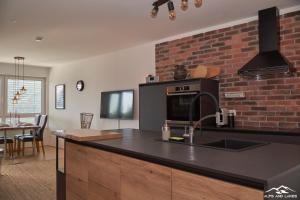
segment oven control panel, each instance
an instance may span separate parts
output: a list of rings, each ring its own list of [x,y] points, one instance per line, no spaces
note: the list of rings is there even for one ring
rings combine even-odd
[[[187,86],[179,86],[175,87],[175,91],[178,92],[182,91],[186,91],[190,90],[190,86],[186,85]]]
[[[186,85],[176,86],[172,86],[167,88],[167,94],[181,93],[192,92],[200,92],[200,84],[195,84],[191,85]]]

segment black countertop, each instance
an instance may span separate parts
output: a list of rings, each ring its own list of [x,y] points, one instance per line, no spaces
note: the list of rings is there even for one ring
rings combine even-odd
[[[123,138],[119,139],[103,141],[79,142],[81,144],[124,155],[143,160],[203,175],[252,187],[261,189],[268,188],[273,184],[270,181],[292,169],[300,171],[300,145],[296,145],[279,143],[273,143],[237,152],[198,146],[190,146],[182,144],[163,142],[159,141],[161,134],[159,133],[129,129],[117,130],[123,133]],[[204,143],[223,139],[227,135],[221,136],[217,134],[212,137],[211,132],[205,131],[196,139]],[[232,135],[229,139],[234,139]]]
[[[272,135],[279,136],[277,135],[288,136],[296,136],[300,137],[300,129],[298,128],[294,129],[276,128],[257,127],[249,127],[243,126],[245,127],[233,127],[235,128],[227,127],[203,127],[203,130],[213,131],[230,132],[234,132],[252,134],[257,134],[262,135],[260,134],[268,135]]]

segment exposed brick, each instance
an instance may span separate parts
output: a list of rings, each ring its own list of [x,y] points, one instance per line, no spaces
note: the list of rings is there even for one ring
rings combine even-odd
[[[251,41],[253,42],[249,42],[248,45],[249,46],[257,46],[258,45],[258,41]]]
[[[231,40],[233,38],[230,36],[225,36],[227,37],[222,37],[217,40],[219,41],[224,41]]]
[[[271,94],[276,95],[290,95],[291,94],[291,90],[273,90],[269,93]]]
[[[290,95],[285,98],[291,100],[297,100],[295,99],[300,100],[300,94],[298,95]]]
[[[231,36],[239,33],[239,31],[235,30],[227,32],[226,33],[225,35],[227,36]]]
[[[241,102],[243,105],[257,105],[257,102],[255,101],[245,101]]]
[[[276,116],[276,112],[259,112],[259,115],[264,116]]]
[[[282,122],[286,120],[286,117],[281,117],[275,116],[277,117],[272,116],[268,116],[267,119],[267,121],[275,121],[273,122],[281,121]]]
[[[300,11],[295,12],[288,13],[280,17],[281,51],[297,70],[296,76],[290,78],[278,76],[268,77],[258,81],[245,79],[237,75],[237,71],[258,52],[258,20],[247,23],[195,35],[155,45],[156,72],[162,81],[167,80],[173,80],[173,75],[174,65],[179,64],[184,64],[189,71],[200,64],[218,66],[223,70],[220,76],[220,105],[229,109],[233,108],[237,110],[236,125],[255,127],[300,128],[300,22]],[[237,100],[224,98],[224,92],[230,92],[232,91],[244,91],[246,94],[246,99]]]
[[[254,116],[258,114],[259,113],[255,112],[250,111],[248,112],[243,112],[243,115],[250,116]]]
[[[202,33],[200,34],[194,35],[193,38],[201,38],[205,35]]]
[[[300,124],[300,117],[287,117],[286,120],[288,122],[297,122],[298,123],[299,122]]]
[[[224,28],[219,30],[218,32],[220,33],[227,32],[233,29],[231,28],[233,27],[227,27],[229,28]]]
[[[242,29],[246,27],[247,27],[248,24],[246,22],[245,24],[241,24],[233,26],[233,29],[241,30]]]
[[[266,86],[262,86],[258,88],[261,90],[271,90],[275,89],[275,86],[267,85]]]
[[[241,29],[241,32],[248,32],[256,30],[256,27],[254,26],[250,26],[252,27],[249,27]]]
[[[276,106],[272,105],[274,106],[270,106],[266,107],[268,108],[268,111],[275,111],[277,116],[280,115],[281,111],[282,113],[286,112],[286,106],[284,106],[280,105]]]
[[[267,84],[284,84],[284,80],[282,79],[274,79],[273,80],[269,80],[268,79]]]
[[[192,46],[188,45],[184,45],[180,47],[182,48],[180,49],[188,49]]]
[[[211,38],[212,39],[223,37],[225,35],[223,33],[219,33],[219,34],[212,35]]]
[[[229,78],[228,77],[227,82],[236,82],[240,80],[240,78],[235,78],[237,77],[233,78]]]
[[[279,122],[279,127],[282,128],[288,128],[293,129],[294,128],[298,128],[298,124],[296,123],[283,122]]]
[[[284,30],[283,30],[279,33],[282,35],[293,33],[293,30],[291,29],[286,29]]]
[[[278,96],[268,96],[267,99],[270,100],[284,100],[285,98],[286,97],[282,96],[276,95]]]
[[[211,46],[213,47],[220,47],[225,46],[225,43],[223,42],[218,42],[220,43],[216,43]]]
[[[248,48],[243,48],[242,47],[241,52],[247,52],[252,51],[257,49],[253,47],[246,47]]]
[[[299,16],[300,15],[300,11],[297,11],[293,12],[285,14],[284,15],[283,17],[286,19],[287,18],[292,19],[292,17]]]
[[[243,124],[243,126],[248,127],[257,127],[258,125],[258,123],[256,122],[244,121]]]
[[[219,49],[220,51],[232,49],[232,47],[228,45],[229,46],[220,47]]]
[[[259,125],[260,127],[264,127],[271,128],[278,127],[278,122],[260,122]]]
[[[232,59],[232,55],[228,55],[224,56],[220,56],[220,59],[223,60]]]
[[[277,115],[282,116],[293,116],[296,114],[293,112],[278,112]]]
[[[262,116],[256,116],[254,117],[249,117],[248,119],[249,121],[253,121],[257,122],[266,121],[266,117]]]
[[[286,36],[285,35],[285,39],[296,39],[300,38],[300,33],[296,33],[294,34],[290,34]]]
[[[275,87],[278,89],[293,89],[294,87],[294,85],[279,85]]]
[[[256,111],[265,111],[268,109],[265,107],[252,107],[251,110]]]
[[[248,82],[236,82],[235,81],[234,86],[248,86]]]
[[[212,30],[214,31],[210,31],[203,34],[206,36],[212,35],[217,33],[217,30]]]
[[[250,31],[252,32],[248,32],[248,36],[251,36],[258,35],[258,31]]]

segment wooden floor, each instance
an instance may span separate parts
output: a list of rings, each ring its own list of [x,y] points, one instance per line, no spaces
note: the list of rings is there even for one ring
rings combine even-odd
[[[55,159],[56,155],[55,152],[55,148],[51,147],[45,147],[46,152],[44,157],[42,153],[34,156],[33,157],[31,149],[26,149],[25,156],[21,156],[16,158],[12,160],[2,160],[2,166],[0,180],[0,200],[56,200],[56,193],[55,189],[56,185]]]

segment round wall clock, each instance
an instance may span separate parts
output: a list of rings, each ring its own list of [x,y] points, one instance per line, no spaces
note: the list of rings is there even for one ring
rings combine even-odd
[[[78,80],[80,81],[77,81],[76,85],[76,89],[79,91],[83,91],[84,87],[84,83],[83,80]]]

